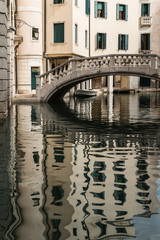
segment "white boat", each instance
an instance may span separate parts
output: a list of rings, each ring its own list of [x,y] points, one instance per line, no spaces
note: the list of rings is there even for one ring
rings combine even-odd
[[[89,97],[96,96],[97,95],[97,91],[92,89],[88,89],[82,90],[84,89],[78,89],[77,91],[76,89],[75,95],[78,97]]]

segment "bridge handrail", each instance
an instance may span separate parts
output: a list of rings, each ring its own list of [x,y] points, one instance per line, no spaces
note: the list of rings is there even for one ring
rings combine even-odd
[[[97,56],[87,57],[72,58],[63,63],[48,71],[40,75],[37,75],[38,78],[42,78],[46,76],[51,73],[55,72],[58,68],[59,69],[72,62],[81,61],[88,60],[92,60],[100,58],[116,57],[114,56],[121,57],[119,56],[126,57],[124,56],[129,57],[129,56],[132,57],[157,57],[159,60],[160,62],[160,55],[154,54],[110,54],[108,55],[101,55]]]

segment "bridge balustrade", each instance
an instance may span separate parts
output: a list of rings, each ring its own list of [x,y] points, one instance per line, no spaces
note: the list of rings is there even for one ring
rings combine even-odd
[[[79,58],[73,58],[60,65],[49,71],[37,77],[37,92],[44,88],[48,85],[54,83],[55,88],[60,85],[61,82],[64,82],[64,78],[66,81],[71,80],[76,78],[74,74],[76,72],[78,77],[82,76],[86,73],[88,77],[93,72],[97,72],[96,76],[98,76],[98,71],[107,75],[113,75],[115,71],[115,73],[126,73],[135,75],[140,76],[141,72],[143,76],[147,75],[146,76],[151,78],[160,80],[160,56],[153,54],[112,54],[108,55],[98,56],[93,57]]]

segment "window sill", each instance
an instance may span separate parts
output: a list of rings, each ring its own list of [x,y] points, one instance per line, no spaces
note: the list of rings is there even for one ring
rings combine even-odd
[[[66,5],[66,3],[62,3],[56,4],[51,3],[50,6],[54,7],[58,6],[57,7]]]
[[[67,43],[66,42],[62,43],[51,43],[53,42],[49,43],[53,46],[62,45],[66,45]]]

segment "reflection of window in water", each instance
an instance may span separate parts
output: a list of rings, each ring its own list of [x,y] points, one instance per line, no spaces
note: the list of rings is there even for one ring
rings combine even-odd
[[[115,182],[121,183],[125,183],[129,180],[126,179],[124,174],[114,174],[115,178]]]
[[[54,157],[56,162],[63,163],[64,161],[64,148],[58,147],[54,147]]]
[[[32,152],[34,161],[35,164],[39,165],[39,160],[40,156],[39,158],[39,152],[37,150],[36,152]]]
[[[105,182],[106,178],[106,175],[102,172],[99,171],[104,171],[106,169],[106,165],[105,162],[95,161],[94,166],[94,170],[91,174],[91,175],[93,178],[94,182]]]
[[[125,194],[124,190],[114,190],[114,191],[113,195],[116,201],[119,201],[114,204],[116,205],[123,205],[126,201],[126,192]]]
[[[116,228],[117,233],[127,233],[126,228],[122,228],[124,227],[120,228]]]
[[[61,186],[53,186],[52,191],[51,190],[53,199],[52,205],[53,204],[57,206],[62,206],[62,202],[56,202],[59,201],[63,198],[64,194],[64,191]]]
[[[117,216],[115,217],[121,217],[125,215],[127,215],[128,212],[126,211],[115,211],[117,212]]]
[[[89,193],[93,194],[93,197],[103,199],[104,201],[105,197],[105,192],[104,191],[100,193],[92,192]]]
[[[98,235],[99,238],[103,236],[106,236],[107,234],[107,225],[103,224],[100,222],[96,222],[96,224],[101,230],[101,232],[99,236]]]
[[[113,162],[114,165],[113,170],[115,171],[124,172],[126,168],[122,168],[122,166],[125,166],[125,161],[116,161],[118,162]]]
[[[141,95],[139,98],[139,108],[150,108],[150,95]]]
[[[32,106],[31,113],[31,119],[32,123],[37,121],[36,111]]]
[[[61,233],[59,229],[60,224],[61,220],[59,219],[52,219],[51,221],[53,229],[52,238],[52,239],[57,240],[59,240],[61,236]]]

